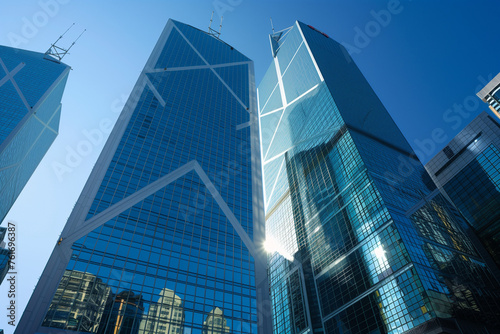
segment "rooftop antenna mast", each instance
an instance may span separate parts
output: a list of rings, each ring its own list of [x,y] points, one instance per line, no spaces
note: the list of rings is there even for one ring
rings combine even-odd
[[[86,30],[85,28],[82,33],[76,38],[70,46],[70,47],[66,49],[56,45],[63,37],[75,24],[76,23],[73,23],[50,47],[45,53],[44,59],[47,59],[55,62],[60,63],[63,58],[69,51]]]
[[[274,28],[272,20],[272,18],[270,18],[271,25],[272,31],[273,35],[275,31]]]
[[[215,31],[217,30],[211,28],[211,23],[212,25],[214,11],[212,11],[212,13],[209,26],[208,32],[213,36],[219,39],[220,38],[222,25],[223,16],[221,16],[220,26],[219,27],[219,31]]]

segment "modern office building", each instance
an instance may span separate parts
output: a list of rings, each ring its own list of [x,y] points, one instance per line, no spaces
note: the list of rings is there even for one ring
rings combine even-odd
[[[480,99],[489,104],[490,109],[500,120],[500,72],[482,89],[476,94]]]
[[[270,36],[273,61],[258,88],[258,98],[266,221],[267,247],[270,252],[269,271],[274,333],[476,333],[490,329],[500,314],[498,285],[461,227],[462,219],[456,210],[439,192],[387,111],[353,61],[344,47],[313,27],[297,21],[293,26]]]
[[[58,134],[59,123],[61,111],[61,100],[69,72],[71,67],[41,53],[0,46],[0,109],[1,113],[0,122],[0,222],[4,219],[6,215]]]
[[[169,20],[141,74],[80,196],[21,319],[16,333],[67,333],[71,331],[97,333],[160,333],[168,328],[184,333],[201,334],[213,319],[225,320],[222,329],[235,333],[269,333],[265,328],[271,328],[270,314],[259,309],[259,305],[268,305],[269,291],[267,281],[264,236],[260,156],[253,62],[218,37],[179,22]],[[61,322],[59,310],[64,308],[54,296],[57,291],[62,295],[74,295],[65,293],[64,273],[92,275],[111,290],[105,307],[95,308],[96,301],[87,302],[87,307],[101,310],[92,319],[85,319],[86,331],[81,317],[67,317]],[[79,302],[80,309],[86,306]]]
[[[442,192],[458,209],[468,222],[500,269],[500,125],[490,116],[485,111],[479,115],[426,164],[426,168],[432,178]]]

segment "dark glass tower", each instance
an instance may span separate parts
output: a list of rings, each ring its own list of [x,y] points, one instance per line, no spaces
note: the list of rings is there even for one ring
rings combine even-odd
[[[0,109],[1,113],[0,122],[0,222],[4,219],[6,215],[58,134],[62,96],[70,69],[67,65],[50,59],[41,53],[0,46]]]
[[[265,333],[270,324],[269,315],[257,309],[268,297],[265,252],[262,247],[264,236],[261,198],[258,128],[253,69],[253,62],[219,38],[182,23],[169,20],[107,142],[71,215],[24,313],[16,333],[55,333],[59,331],[124,334],[183,333]]]
[[[500,72],[484,87],[476,94],[480,99],[489,104],[490,109],[497,118],[500,118]]]
[[[426,164],[426,168],[433,179],[443,193],[457,208],[466,219],[495,262],[498,277],[500,281],[500,135],[500,125],[484,111],[469,124],[440,152]]]
[[[269,271],[274,333],[451,333],[480,331],[494,324],[499,315],[498,301],[500,296],[497,284],[461,228],[462,218],[437,190],[393,120],[355,64],[344,47],[313,27],[297,22],[293,26],[270,36],[273,60],[258,89],[258,94],[266,217],[267,248],[270,252]]]

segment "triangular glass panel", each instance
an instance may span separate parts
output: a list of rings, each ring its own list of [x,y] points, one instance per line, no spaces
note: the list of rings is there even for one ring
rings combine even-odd
[[[282,167],[283,159],[284,161],[284,156],[281,157],[276,159],[265,164],[263,169],[264,171],[264,179],[269,181],[265,183],[265,193],[266,197],[265,199],[265,203],[268,203],[270,197],[273,191],[277,175],[278,175],[279,171]]]
[[[342,126],[343,122],[340,116],[337,108],[325,84],[322,84],[286,108],[285,112],[282,117],[279,127],[276,132],[275,138],[280,138],[274,140],[267,154],[267,159],[279,154],[300,143],[324,133],[328,133]]]
[[[59,126],[61,113],[61,109],[59,108],[56,113],[52,116],[52,118],[48,124],[50,128],[57,132],[59,131]]]
[[[250,60],[232,47],[221,40],[205,32],[188,25],[175,21],[175,25],[184,35],[209,64],[216,65],[214,64],[219,64],[235,62],[250,61]]]
[[[43,58],[45,54],[30,51],[11,48],[1,48],[0,52],[2,56],[2,60],[9,71],[13,71],[17,66],[23,66],[19,70],[13,77],[28,103],[32,107],[34,106],[68,66],[62,63],[57,63]]]
[[[2,96],[2,99],[0,99],[0,110],[2,110],[2,113],[8,113],[8,117],[4,116],[2,122],[0,122],[0,142],[6,139],[11,132],[18,124],[28,111],[18,94],[11,81],[7,81],[0,88],[0,92]]]
[[[245,106],[249,106],[249,87],[248,64],[242,64],[242,65],[219,67],[214,69],[224,81],[238,97],[242,101]]]
[[[189,313],[189,325],[200,328],[212,309],[227,310],[225,301],[238,300],[238,304],[250,308],[255,298],[254,265],[248,250],[220,207],[195,172],[191,172],[178,180],[122,212],[73,243],[69,262],[64,271],[51,303],[43,321],[42,326],[84,331],[92,327],[97,334],[126,327],[122,324],[134,324],[132,329],[148,329],[151,324],[163,320],[157,310],[162,305],[176,315],[180,325]],[[225,289],[224,293],[219,292],[215,282],[229,286],[237,285],[238,289]],[[91,306],[92,317],[82,317],[77,315],[88,311]]]
[[[214,169],[213,158],[214,147],[223,147],[229,143],[237,150],[241,142],[237,135],[236,126],[249,121],[249,114],[236,100],[218,77],[209,69],[194,69],[196,70],[147,73],[147,76],[158,93],[165,102],[164,108],[159,102],[149,85],[146,85],[115,152],[110,153],[113,157],[88,214],[90,218],[113,204],[191,161],[196,159],[208,174]],[[229,150],[217,154],[224,161],[232,161]],[[220,127],[207,127],[207,118],[216,118]],[[138,158],[130,160],[130,152],[137,152]],[[151,141],[155,144],[144,145],[145,141]],[[217,92],[219,98],[214,98],[213,92]],[[210,87],[206,89],[199,89],[199,87]],[[220,132],[219,128],[228,129]]]
[[[272,48],[273,50],[273,56],[275,57],[277,53],[279,48],[283,43],[288,35],[288,32],[295,26],[291,26],[293,27],[290,27],[270,35]]]
[[[263,78],[258,86],[258,91],[257,89],[258,96],[259,108],[261,108],[260,112],[262,115],[262,109],[264,105],[268,99],[273,90],[278,84],[278,79],[275,64],[276,63],[272,62],[265,74]]]
[[[48,96],[44,100],[38,107],[35,111],[34,111],[38,119],[45,123],[49,122],[54,113],[54,111],[58,108],[63,95],[64,90],[68,76],[68,73],[66,73],[65,77],[51,90]]]
[[[306,47],[302,46],[298,50],[296,54],[291,61],[282,78],[285,90],[286,98],[289,103],[310,89],[317,84],[321,82],[321,80],[311,57]],[[299,73],[308,73],[308,76],[300,76]],[[295,80],[299,76],[303,80]],[[283,72],[285,69],[282,69]]]
[[[279,201],[285,192],[289,189],[287,169],[286,161],[285,161],[282,167],[280,172],[277,176],[276,182],[274,186],[274,190],[272,191],[272,195],[267,196],[269,197],[266,203],[267,207],[268,208],[272,208],[275,203]],[[285,155],[282,156],[285,157]]]
[[[179,33],[175,28],[173,28],[168,38],[156,64],[154,68],[165,68],[194,66],[201,65],[205,65],[205,63],[194,50]]]
[[[281,94],[279,85],[275,86],[274,90],[268,101],[261,102],[264,104],[261,110],[261,114],[264,114],[272,111],[282,107],[283,106]]]
[[[277,128],[282,114],[283,114],[283,110],[280,110],[261,117],[260,120],[261,138],[262,138],[261,142],[262,150],[263,157],[269,159],[273,156],[266,156],[268,149],[275,132]]]

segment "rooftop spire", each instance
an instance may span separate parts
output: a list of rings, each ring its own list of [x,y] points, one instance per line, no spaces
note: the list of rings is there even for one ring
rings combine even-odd
[[[63,37],[75,24],[76,23],[73,23],[50,47],[45,53],[45,54],[44,58],[55,62],[60,63],[63,58],[69,51],[76,42],[83,34],[86,30],[85,28],[82,33],[73,41],[69,48],[66,49],[59,46],[57,44]]]
[[[221,34],[221,30],[222,26],[223,16],[221,16],[221,20],[220,22],[219,29],[217,32],[216,30],[211,28],[211,23],[212,25],[214,11],[212,11],[212,13],[208,30],[208,33],[215,37],[219,39]]]

